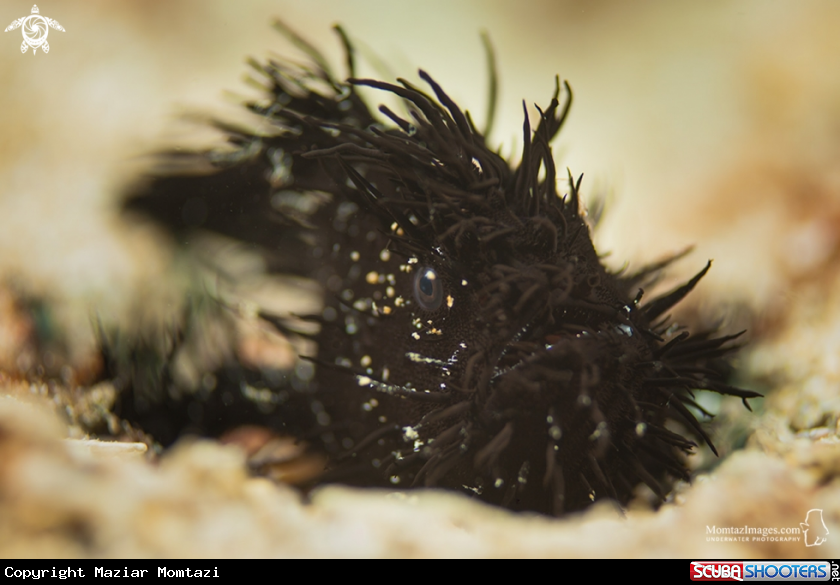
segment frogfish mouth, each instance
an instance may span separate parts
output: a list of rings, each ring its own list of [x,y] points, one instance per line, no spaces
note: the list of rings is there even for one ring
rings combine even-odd
[[[696,389],[749,399],[759,394],[728,385],[726,358],[737,335],[719,336],[712,330],[692,332],[672,326],[666,313],[695,287],[709,267],[675,290],[650,300],[641,291],[668,261],[632,273],[607,271],[594,248],[580,202],[581,179],[558,174],[549,145],[566,120],[572,100],[570,87],[558,81],[551,101],[532,122],[525,109],[522,153],[515,165],[490,148],[472,120],[426,72],[420,71],[423,88],[401,79],[395,84],[354,77],[352,48],[343,34],[351,78],[340,82],[310,46],[311,66],[253,62],[265,91],[264,100],[246,104],[262,120],[257,131],[216,122],[229,138],[224,150],[174,154],[180,170],[158,174],[132,195],[127,204],[180,232],[200,227],[260,247],[274,272],[309,278],[323,290],[323,311],[305,318],[318,324],[317,352],[307,356],[315,371],[295,393],[313,415],[310,424],[288,424],[329,459],[321,479],[362,486],[437,487],[461,491],[502,507],[556,515],[581,509],[604,497],[625,505],[642,483],[663,499],[674,478],[689,479],[684,457],[703,441],[715,450],[699,419],[707,413],[693,400]],[[404,103],[404,114],[380,105],[376,117],[357,90],[361,86],[392,93]],[[274,318],[288,336],[300,333]]]

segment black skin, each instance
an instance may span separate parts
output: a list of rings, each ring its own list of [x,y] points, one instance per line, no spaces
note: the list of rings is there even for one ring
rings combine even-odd
[[[571,92],[560,107],[560,85],[533,132],[526,111],[522,160],[516,168],[489,149],[471,121],[429,76],[420,71],[434,98],[404,81],[399,86],[371,80],[336,81],[320,64],[307,69],[273,63],[255,65],[266,80],[268,104],[248,106],[277,127],[265,137],[216,123],[229,134],[234,154],[169,155],[190,171],[152,177],[130,196],[127,208],[152,216],[178,234],[201,227],[260,247],[274,272],[312,278],[324,290],[324,311],[309,318],[320,323],[317,344],[314,378],[270,419],[256,420],[301,437],[330,457],[320,482],[338,481],[359,486],[435,486],[466,492],[496,505],[557,515],[582,509],[601,497],[627,503],[641,482],[663,497],[672,478],[689,478],[683,457],[695,447],[694,437],[712,443],[691,411],[693,390],[704,389],[748,399],[759,394],[727,385],[725,359],[735,336],[717,337],[710,331],[665,335],[669,325],[663,315],[693,288],[710,266],[672,293],[643,303],[641,287],[668,262],[630,274],[610,274],[601,263],[579,210],[580,181],[569,177],[567,194],[560,196],[549,144],[570,111]],[[361,84],[394,93],[406,101],[410,121],[380,107],[392,126],[381,127],[354,89]],[[290,337],[300,333],[282,316],[265,316]],[[688,438],[665,428],[672,419],[687,429]],[[177,436],[177,417],[169,417],[166,428]],[[227,427],[244,423],[247,415],[228,418]],[[226,421],[223,409],[212,416],[217,426]],[[353,51],[345,39],[351,75]]]

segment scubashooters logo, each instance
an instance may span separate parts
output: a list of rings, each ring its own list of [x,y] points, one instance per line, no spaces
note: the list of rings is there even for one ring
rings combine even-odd
[[[693,561],[690,568],[690,580],[695,581],[826,581],[831,580],[832,568],[829,562],[819,561],[758,562],[754,561]]]

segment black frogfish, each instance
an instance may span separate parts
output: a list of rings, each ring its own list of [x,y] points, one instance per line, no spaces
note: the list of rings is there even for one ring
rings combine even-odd
[[[558,175],[549,145],[565,121],[572,101],[569,86],[558,82],[552,100],[533,123],[525,111],[521,159],[515,165],[492,150],[471,119],[425,71],[418,72],[426,87],[354,78],[352,48],[343,34],[351,77],[340,82],[311,47],[312,65],[305,67],[276,62],[252,63],[264,80],[266,100],[246,106],[263,120],[258,132],[219,123],[229,138],[225,151],[179,154],[188,169],[156,176],[130,198],[127,207],[147,213],[177,231],[201,228],[261,247],[273,271],[312,279],[323,292],[323,311],[307,318],[319,324],[313,374],[296,397],[307,402],[310,423],[276,418],[329,458],[320,482],[335,481],[358,486],[437,487],[460,491],[501,506],[556,515],[581,509],[604,497],[625,505],[642,482],[663,498],[674,478],[689,478],[684,459],[699,439],[715,449],[695,414],[704,411],[692,400],[695,389],[748,398],[760,395],[728,385],[725,360],[735,336],[716,336],[713,331],[675,331],[665,314],[694,288],[710,265],[677,289],[648,301],[641,290],[668,262],[630,273],[612,273],[601,264],[580,208],[581,180]],[[356,90],[360,85],[392,93],[405,102],[405,115],[380,105],[377,118]]]

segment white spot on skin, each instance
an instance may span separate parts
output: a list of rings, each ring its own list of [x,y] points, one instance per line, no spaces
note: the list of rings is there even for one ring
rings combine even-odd
[[[372,379],[366,376],[357,376],[357,381],[359,385],[360,386],[365,387],[370,386],[373,381]]]
[[[386,288],[386,294],[389,298],[393,298],[395,295],[395,289],[391,286],[390,286]]]
[[[594,432],[589,436],[589,440],[594,441],[598,439],[603,436],[609,436],[609,430],[606,422],[602,421],[597,426]]]
[[[528,475],[530,471],[530,461],[525,461],[522,465],[519,472],[517,479],[520,484],[524,485],[527,483]]]
[[[407,262],[409,265],[418,263],[418,259],[415,257],[410,257]]]
[[[435,364],[433,365],[445,366],[449,365],[447,363],[437,359],[421,355],[421,354],[413,352],[408,352],[404,355],[413,362],[418,363]]]
[[[623,324],[619,324],[618,326],[617,324],[617,329],[622,333],[628,336],[628,337],[632,336],[633,332],[632,328],[630,326]]]
[[[365,403],[363,403],[361,408],[366,412],[370,412],[371,411],[379,405],[378,401],[374,398],[372,398],[372,399]]]
[[[464,287],[468,286],[468,284],[467,280],[463,279],[462,278],[461,285]]]
[[[391,255],[389,250],[388,249],[384,249],[380,252],[379,257],[381,261],[386,262],[390,260]]]
[[[447,307],[451,309],[454,303],[454,298],[450,295],[448,295],[446,299],[446,301]]]
[[[410,335],[416,340],[418,340],[420,339],[420,335],[416,332],[414,332]]]
[[[357,299],[353,304],[354,309],[360,311],[364,311],[368,309],[371,303],[370,299]]]
[[[391,307],[387,306],[384,306],[382,309],[382,313],[386,315],[387,315],[391,314],[392,310]]]

